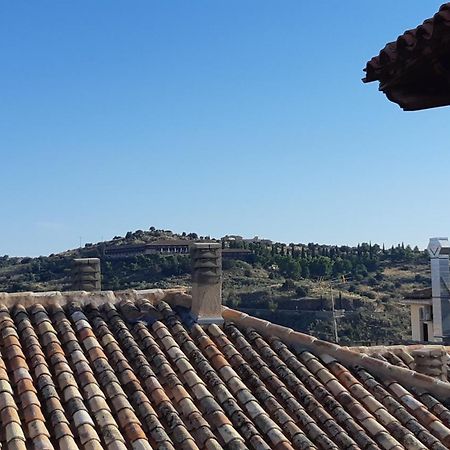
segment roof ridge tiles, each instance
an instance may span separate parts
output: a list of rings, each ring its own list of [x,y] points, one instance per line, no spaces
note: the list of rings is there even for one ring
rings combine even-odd
[[[155,304],[162,300],[168,301],[172,304],[177,304],[190,307],[191,297],[187,294],[188,288],[184,287],[178,287],[174,288],[162,289],[156,288],[141,290],[130,289],[115,291],[68,291],[20,292],[10,293],[4,292],[0,292],[0,304],[7,308],[12,308],[17,305],[21,305],[27,307],[39,304],[45,307],[54,305],[65,306],[73,302],[77,303],[81,306],[91,304],[99,306],[108,303],[114,304],[124,300],[129,300],[139,303],[145,301]]]
[[[395,345],[359,346],[342,346],[342,347],[356,352],[368,354],[383,352],[389,351],[396,355],[399,353],[406,352],[409,354],[414,351],[423,350],[428,351],[439,350],[443,349],[450,352],[450,346],[447,346],[439,344],[413,344],[411,345]]]
[[[339,361],[352,366],[360,366],[372,371],[378,375],[394,379],[412,386],[421,391],[426,391],[435,395],[444,401],[450,397],[450,383],[416,372],[408,368],[398,367],[370,356],[356,352],[344,347],[314,338],[310,336],[279,325],[273,325],[269,322],[223,306],[223,315],[225,319],[244,327],[253,328],[265,336],[274,336],[278,337],[287,343],[297,348],[305,348],[319,355],[327,354]]]

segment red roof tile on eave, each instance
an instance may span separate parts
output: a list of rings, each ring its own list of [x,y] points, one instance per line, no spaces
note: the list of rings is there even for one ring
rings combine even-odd
[[[450,2],[442,5],[437,13],[431,18],[426,20],[416,28],[406,31],[394,41],[389,43],[381,50],[379,54],[371,59],[367,64],[365,69],[366,75],[362,80],[366,83],[384,79],[393,75],[400,70],[402,70],[412,62],[436,50],[443,42],[447,43],[450,38]]]

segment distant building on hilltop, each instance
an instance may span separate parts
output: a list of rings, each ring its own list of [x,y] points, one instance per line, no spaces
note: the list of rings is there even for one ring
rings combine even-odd
[[[146,253],[146,248],[148,244],[131,244],[127,245],[108,246],[104,248],[103,252],[103,256],[107,258],[123,258],[132,257],[137,255]]]
[[[104,249],[104,256],[107,258],[125,258],[139,255],[160,254],[189,254],[189,252],[192,241],[178,239],[180,240],[160,240],[149,243],[141,244],[120,245],[116,246],[109,246]]]
[[[237,245],[242,244],[242,245],[251,244],[256,244],[256,243],[269,246],[273,244],[272,240],[266,239],[261,239],[257,236],[250,238],[244,238],[238,235],[226,235],[221,238],[222,243],[224,244],[224,248],[232,247],[237,244]]]
[[[232,259],[245,261],[249,262],[252,260],[254,252],[248,249],[238,248],[225,248],[223,249],[222,250],[222,258],[225,259]]]
[[[174,254],[189,254],[190,246],[194,243],[186,240],[182,240],[161,240],[153,242],[147,245],[151,253]]]
[[[243,237],[239,235],[226,235],[221,238],[221,241],[243,241]]]
[[[105,258],[112,259],[120,259],[144,255],[158,254],[165,255],[189,255],[191,246],[196,242],[213,242],[208,240],[195,241],[179,239],[177,240],[160,240],[149,243],[111,246],[104,248],[103,255]],[[222,252],[224,259],[235,259],[247,261],[251,261],[253,253],[251,250],[242,248],[224,248]]]
[[[272,240],[266,239],[260,239],[259,236],[255,236],[254,238],[250,239],[244,239],[244,242],[247,243],[258,243],[264,245],[272,245]]]

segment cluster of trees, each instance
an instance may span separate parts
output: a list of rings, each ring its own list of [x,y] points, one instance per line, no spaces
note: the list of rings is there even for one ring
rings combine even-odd
[[[199,236],[195,233],[191,232],[191,233],[184,232],[180,233],[175,233],[170,230],[158,229],[152,226],[148,230],[144,230],[128,231],[123,237],[116,235],[111,241],[120,244],[140,242],[148,242],[153,240],[156,238],[168,238],[172,237],[185,238],[190,240],[205,239],[210,239],[210,236]],[[95,244],[89,243],[85,247],[90,247]]]
[[[30,258],[31,257],[21,258],[11,258],[6,255],[0,258],[0,268],[6,268],[0,272],[0,291],[14,292],[32,290],[39,290],[41,285],[48,285],[50,289],[67,285],[72,262],[71,258],[63,256],[58,256]]]
[[[327,246],[311,243],[306,245],[286,244],[274,244],[270,246],[265,246],[258,243],[250,243],[247,248],[252,249],[255,255],[255,261],[268,270],[277,271],[287,278],[297,279],[302,278],[310,278],[350,276],[360,278],[367,276],[371,272],[379,271],[383,262],[400,263],[406,263],[421,259],[426,259],[426,254],[417,248],[412,248],[403,244],[387,249],[376,244],[364,243],[355,247],[343,246]]]
[[[280,275],[288,279],[297,280],[303,278],[335,278],[344,276],[349,280],[360,280],[370,273],[381,272],[382,266],[391,264],[421,262],[427,261],[426,253],[402,244],[387,249],[376,244],[364,243],[355,247],[345,246],[330,246],[315,244],[289,244],[275,243],[271,245],[260,243],[247,243],[238,240],[229,243],[231,248],[247,248],[253,251],[252,258],[248,261],[253,266],[264,268],[275,276]],[[120,289],[146,283],[150,284],[168,277],[183,275],[191,272],[189,255],[176,255],[164,256],[156,254],[154,255],[142,255],[121,260],[102,261],[103,285],[105,289]],[[11,291],[33,289],[50,282],[56,286],[67,284],[69,280],[71,257],[59,255],[35,258],[10,258],[6,255],[0,258],[0,269],[16,266],[13,277],[10,271],[0,271],[0,289]],[[127,239],[141,239],[148,236],[153,237],[167,235],[172,232],[151,227],[149,231],[139,231],[127,233]],[[225,270],[234,267],[236,262],[225,260],[223,265]],[[182,236],[191,239],[199,238],[195,233],[183,233]]]
[[[107,260],[102,262],[102,281],[104,289],[122,289],[135,286],[138,283],[153,283],[168,277],[186,274],[190,273],[191,269],[190,257],[186,255],[172,255],[164,256],[157,254],[141,255],[130,258],[118,260]]]
[[[155,253],[151,255],[139,255],[135,257],[118,260],[102,260],[102,289],[121,289],[141,287],[150,287],[155,283],[172,276],[187,274],[191,271],[190,257],[186,255],[173,255],[163,256]],[[43,286],[63,290],[70,289],[70,276],[73,257],[55,255],[50,257],[26,258],[9,258],[8,256],[0,257],[0,268],[10,268],[6,271],[0,271],[0,291],[14,292],[32,290],[42,290]]]

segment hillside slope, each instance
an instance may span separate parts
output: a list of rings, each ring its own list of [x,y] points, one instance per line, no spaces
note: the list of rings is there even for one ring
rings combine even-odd
[[[337,313],[337,333],[341,343],[352,344],[387,343],[409,339],[409,311],[399,303],[406,293],[431,285],[428,260],[424,252],[402,245],[386,250],[375,244],[362,244],[355,247],[312,244],[250,243],[232,241],[222,245],[251,250],[251,257],[244,261],[227,259],[223,261],[224,275],[224,303],[278,323],[328,339],[336,339],[333,324],[333,300]],[[151,229],[147,231],[138,230],[123,237],[116,236],[113,240],[96,244],[88,244],[83,248],[37,258],[22,258],[0,257],[0,291],[16,292],[23,291],[70,290],[70,271],[72,258],[79,256],[97,256],[102,258],[103,289],[115,289],[190,286],[190,261],[188,255],[140,255],[119,259],[103,258],[104,249],[113,246],[148,243],[159,239],[172,240],[180,239],[192,241],[200,238],[194,233],[177,234],[170,231]]]

